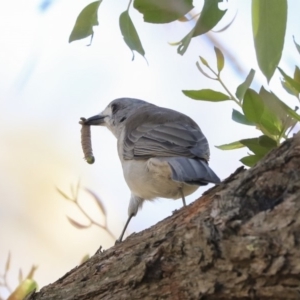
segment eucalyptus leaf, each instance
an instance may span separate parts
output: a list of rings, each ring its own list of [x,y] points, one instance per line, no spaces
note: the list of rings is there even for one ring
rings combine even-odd
[[[255,74],[255,70],[251,69],[244,82],[238,86],[235,94],[236,94],[237,97],[241,102],[244,97],[244,95],[246,91],[250,86],[254,78]]]
[[[261,157],[262,157],[269,152],[270,148],[266,147],[265,147],[259,143],[259,138],[249,138],[251,139],[246,139],[240,140],[240,143],[244,145],[250,149],[253,153]]]
[[[252,26],[255,48],[258,64],[262,72],[269,82],[273,75],[280,61],[284,44],[284,40],[286,28],[287,16],[287,0],[252,0]]]
[[[245,165],[251,167],[255,165],[262,157],[258,155],[250,155],[245,157],[239,160]]]
[[[191,41],[191,40],[194,36],[195,27],[177,44],[179,44],[177,49],[177,53],[181,55],[185,55],[184,54],[186,51]],[[196,25],[197,27],[197,24]]]
[[[137,32],[131,19],[129,15],[128,11],[124,11],[120,16],[119,20],[119,24],[121,32],[123,36],[124,40],[127,45],[131,50],[133,55],[132,60],[134,60],[134,52],[132,51],[137,51],[140,55],[145,56],[145,52],[142,45]]]
[[[282,69],[278,67],[278,69],[283,76],[286,82],[288,82],[290,85],[291,86],[299,93],[300,93],[300,83],[295,80],[286,74]]]
[[[225,144],[217,146],[214,146],[217,148],[223,150],[232,150],[242,148],[246,146],[244,145],[239,141],[237,141],[227,144]]]
[[[255,123],[249,121],[245,116],[246,115],[244,115],[238,111],[234,109],[233,108],[232,115],[232,120],[236,122],[244,125],[255,126]]]
[[[268,132],[270,137],[275,136],[279,136],[281,133],[283,129],[283,124],[277,115],[274,113],[265,105],[264,108],[264,110],[260,120],[259,125],[260,129],[265,133],[266,132]],[[261,127],[263,127],[264,130],[263,131]]]
[[[180,41],[180,45],[178,46],[177,51],[180,55],[183,55],[186,51],[189,45],[192,38],[203,34],[207,32],[217,25],[217,24],[222,18],[226,12],[227,10],[223,11],[219,9],[218,4],[219,4],[219,0],[204,0],[204,5],[199,18],[194,28]]]
[[[299,67],[295,66],[294,77],[293,79],[300,84],[300,71]]]
[[[264,110],[264,104],[262,100],[258,94],[253,90],[252,89],[248,89],[245,94],[244,96],[244,100],[242,106],[242,107],[244,114],[249,121],[258,124],[260,123],[260,120]]]
[[[183,94],[195,100],[201,100],[206,101],[217,102],[231,100],[231,98],[227,95],[220,92],[215,91],[210,89],[204,89],[200,90],[182,90]]]
[[[258,138],[258,143],[265,148],[269,149],[270,150],[277,147],[278,146],[276,141],[265,135],[263,135]]]
[[[209,65],[207,61],[208,60],[206,60],[201,56],[199,56],[200,60],[204,66],[205,65],[207,67],[209,67]]]
[[[138,10],[143,16],[145,22],[152,23],[167,23],[178,20],[194,8],[192,0],[134,0],[134,5],[133,3],[134,8]]]
[[[221,72],[224,67],[224,65],[225,61],[224,56],[220,49],[216,47],[214,47],[215,52],[217,60],[217,68],[219,73]]]
[[[89,4],[82,10],[78,16],[72,31],[69,38],[69,44],[73,41],[78,40],[91,36],[93,37],[94,32],[93,30],[93,26],[97,26],[98,25],[98,21],[97,14],[99,6],[102,0],[101,0]]]
[[[300,121],[300,115],[297,114],[295,110],[292,109],[288,106],[282,101],[273,93],[272,92],[268,92],[262,87],[260,91],[261,98],[262,96],[263,98],[265,103],[269,102],[270,106],[274,109],[274,113],[276,110],[279,117],[282,121],[284,124],[286,121],[286,115],[287,115],[293,118],[298,121]],[[270,99],[269,100],[266,98],[270,97]]]
[[[249,88],[245,94],[243,103],[242,107],[245,115],[248,120],[254,122],[259,129],[265,134],[266,134],[272,138],[275,136],[279,136],[282,131],[282,123],[278,116],[270,110],[263,100],[261,96],[254,91]]]
[[[297,50],[300,55],[300,45],[296,43],[295,38],[293,35],[293,40]]]
[[[289,82],[287,82],[283,77],[280,81],[282,86],[286,92],[290,94],[291,95],[298,97],[299,93],[296,89],[291,86]]]
[[[282,104],[283,102],[274,94],[268,91],[262,86],[259,92],[259,94],[261,97],[266,107],[275,115],[276,115],[279,120],[276,121],[281,123],[280,128],[282,128],[282,124],[285,123],[287,117],[287,113],[282,108]]]

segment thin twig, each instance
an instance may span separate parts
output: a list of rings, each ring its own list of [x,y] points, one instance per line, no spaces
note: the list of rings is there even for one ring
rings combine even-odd
[[[72,202],[75,206],[76,205],[80,212],[89,220],[90,224],[85,226],[87,228],[88,228],[92,225],[94,225],[106,231],[112,239],[116,240],[116,238],[112,232],[111,232],[107,226],[106,217],[106,216],[105,212],[101,211],[104,216],[105,221],[105,225],[103,225],[99,223],[92,219],[89,215],[84,209],[79,202],[79,197],[78,197],[80,188],[80,184],[79,180],[75,190],[72,187],[71,189],[72,197],[70,197],[59,189],[57,187],[57,190],[63,197],[65,199]],[[74,223],[78,223],[74,220],[72,224],[72,221],[71,224],[75,226]],[[99,197],[98,200],[99,202]]]
[[[130,0],[127,8],[127,11],[129,11],[130,6],[132,2],[132,0]]]
[[[217,78],[215,80],[219,81],[222,86],[231,98],[231,100],[235,101],[240,107],[242,106],[240,102],[238,100],[230,91],[226,86],[222,80],[220,74],[221,73],[216,73],[208,64],[207,66],[210,70]]]

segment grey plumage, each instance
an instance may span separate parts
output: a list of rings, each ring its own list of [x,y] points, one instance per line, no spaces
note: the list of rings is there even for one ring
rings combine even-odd
[[[200,160],[182,157],[172,157],[170,158],[166,158],[166,161],[170,164],[172,171],[172,180],[180,182],[184,182],[188,184],[202,185],[206,185],[209,183],[219,183],[220,181],[214,172],[208,166],[207,162]]]
[[[118,141],[118,153],[122,165],[124,177],[132,193],[128,210],[129,218],[119,240],[121,241],[125,230],[132,216],[136,215],[144,200],[151,200],[157,197],[176,199],[182,198],[185,205],[184,197],[192,193],[201,185],[205,185],[209,183],[217,183],[221,181],[208,165],[210,155],[208,142],[197,124],[189,117],[179,112],[169,109],[160,107],[141,100],[128,98],[120,98],[111,102],[102,113],[88,119],[86,125],[104,125],[115,135]]]

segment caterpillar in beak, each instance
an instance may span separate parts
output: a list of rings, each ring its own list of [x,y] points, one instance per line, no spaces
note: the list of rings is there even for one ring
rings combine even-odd
[[[95,160],[92,149],[91,137],[91,133],[90,126],[85,124],[86,120],[85,118],[80,118],[79,124],[83,125],[82,126],[81,131],[81,142],[82,148],[84,155],[84,159],[88,162],[86,163],[92,164],[96,161]]]

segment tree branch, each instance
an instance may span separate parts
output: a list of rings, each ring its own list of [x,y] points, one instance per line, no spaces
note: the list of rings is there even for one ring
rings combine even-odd
[[[130,236],[123,242],[103,252],[97,253],[86,262],[72,270],[53,284],[42,288],[40,292],[31,295],[29,299],[41,300],[64,299],[105,299],[109,300],[120,299],[228,299],[299,299],[300,269],[300,132],[295,137],[286,141],[278,148],[272,151],[254,167],[248,170],[240,168],[221,184],[208,191],[199,199],[187,207],[176,211],[173,215],[144,231]]]

